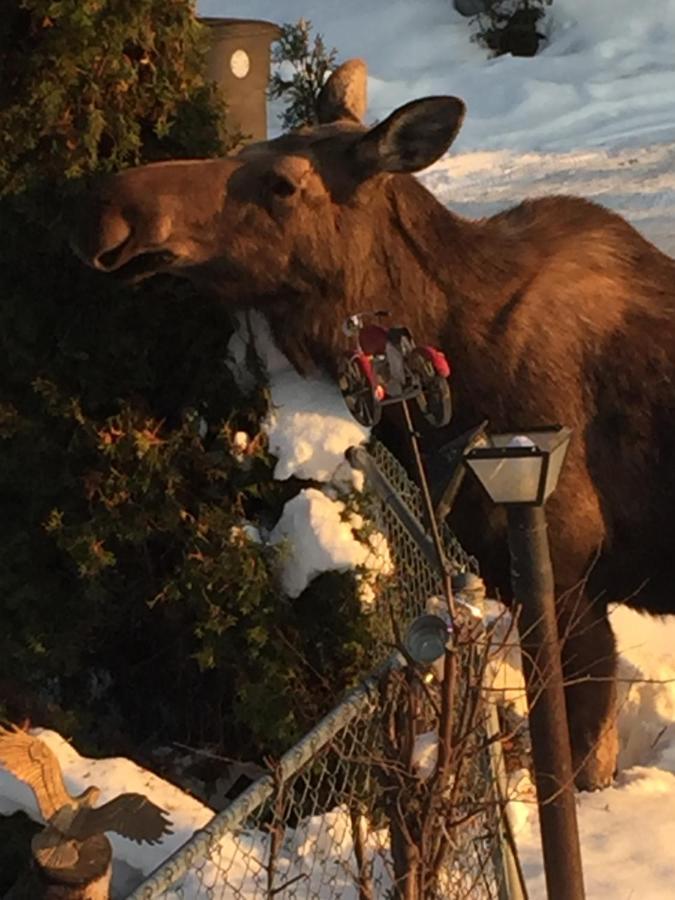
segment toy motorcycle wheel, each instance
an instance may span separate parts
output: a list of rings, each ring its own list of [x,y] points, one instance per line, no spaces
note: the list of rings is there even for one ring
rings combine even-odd
[[[408,364],[411,370],[419,380],[420,391],[416,398],[420,410],[428,422],[435,427],[442,427],[448,424],[452,416],[452,398],[448,378],[438,373],[431,359],[419,348],[415,348],[408,358]]]
[[[381,406],[377,400],[371,380],[361,359],[356,357],[345,360],[341,367],[338,383],[346,404],[352,416],[361,424],[368,427],[376,426],[381,417]]]

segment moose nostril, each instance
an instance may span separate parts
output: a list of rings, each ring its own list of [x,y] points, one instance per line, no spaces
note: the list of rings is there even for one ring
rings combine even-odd
[[[93,254],[93,264],[97,269],[110,270],[119,266],[124,251],[132,234],[132,229],[125,216],[115,209],[104,210],[100,217],[95,240],[98,245],[99,252]]]
[[[121,256],[127,241],[126,239],[119,245],[100,254],[96,257],[95,264],[97,268],[108,270],[114,269],[119,262]]]

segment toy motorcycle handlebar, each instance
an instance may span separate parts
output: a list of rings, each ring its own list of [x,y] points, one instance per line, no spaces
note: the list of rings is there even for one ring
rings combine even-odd
[[[367,320],[372,319],[378,319],[386,317],[390,314],[388,309],[359,312],[348,316],[343,325],[343,332],[348,336],[355,336],[361,329]]]

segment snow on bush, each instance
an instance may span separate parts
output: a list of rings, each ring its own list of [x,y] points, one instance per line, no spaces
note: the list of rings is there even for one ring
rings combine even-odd
[[[268,436],[270,452],[278,459],[274,474],[276,480],[285,480],[291,477],[328,483],[336,477],[344,482],[346,450],[367,440],[369,431],[352,418],[336,385],[321,376],[305,378],[298,374],[274,343],[266,319],[258,313],[252,312],[239,318],[239,326],[232,338],[228,349],[238,381],[243,388],[252,383],[250,371],[247,367],[247,351],[252,343],[270,381],[270,411],[262,427]]]
[[[344,502],[332,499],[320,490],[310,488],[304,490],[286,504],[282,516],[270,536],[271,543],[287,542],[288,550],[283,563],[282,584],[289,597],[299,597],[312,579],[323,572],[333,570],[344,571],[355,568],[364,570],[361,576],[361,600],[366,606],[374,599],[372,579],[379,574],[388,574],[393,570],[386,539],[379,533],[370,534],[367,538],[359,539],[355,533],[364,527],[364,519],[358,514],[347,510]]]
[[[345,459],[345,450],[367,440],[369,432],[352,418],[336,385],[319,376],[306,378],[298,374],[275,345],[266,319],[257,312],[239,316],[239,323],[228,348],[232,368],[240,384],[246,388],[250,375],[249,362],[253,351],[269,380],[270,410],[262,426],[268,437],[270,452],[278,458],[273,477],[284,481],[291,477],[325,483],[324,489],[306,488],[285,504],[281,518],[269,536],[271,544],[286,543],[287,550],[281,574],[282,588],[292,598],[298,597],[315,577],[324,572],[360,569],[360,600],[366,607],[374,600],[373,574],[389,574],[392,566],[386,541],[382,535],[372,533],[367,539],[357,536],[365,523],[360,515],[348,511],[344,502],[334,495],[362,488],[362,474],[354,471]]]

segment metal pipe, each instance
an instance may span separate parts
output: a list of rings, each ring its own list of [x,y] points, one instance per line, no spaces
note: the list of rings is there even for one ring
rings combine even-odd
[[[345,455],[350,465],[364,473],[370,487],[376,492],[382,503],[389,507],[410,536],[432,570],[436,570],[438,566],[438,557],[434,543],[419,522],[399,496],[391,483],[381,471],[366,449],[359,446],[353,446],[347,450]],[[451,571],[450,564],[445,561],[444,565]]]
[[[555,607],[554,582],[544,506],[507,506],[509,547],[511,560],[511,578],[517,611],[529,712],[529,718],[547,889],[549,900],[585,900],[583,875],[575,806],[573,773]]]
[[[435,567],[438,571],[442,582],[442,588],[447,605],[448,613],[454,622],[456,614],[451,581],[451,572],[446,557],[441,538],[427,479],[416,430],[413,423],[408,400],[404,399],[401,405],[408,434],[409,440],[416,466],[418,485],[421,496],[423,513],[426,520],[426,524],[435,552]]]

